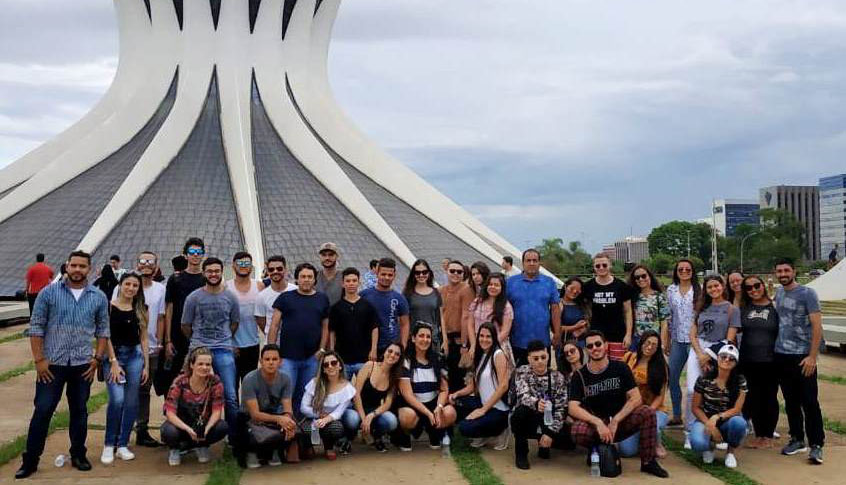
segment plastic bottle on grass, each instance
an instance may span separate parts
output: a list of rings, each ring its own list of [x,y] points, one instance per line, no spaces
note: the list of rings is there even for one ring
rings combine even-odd
[[[600,477],[600,465],[599,461],[600,461],[598,452],[595,447],[591,449],[590,462],[590,471],[591,477]]]
[[[450,448],[451,442],[450,438],[448,434],[445,434],[442,440],[441,445],[442,453],[443,457],[450,457],[451,455],[451,450]]]
[[[66,457],[64,454],[61,454],[57,455],[54,461],[54,463],[55,467],[59,468],[63,467],[66,462]]]

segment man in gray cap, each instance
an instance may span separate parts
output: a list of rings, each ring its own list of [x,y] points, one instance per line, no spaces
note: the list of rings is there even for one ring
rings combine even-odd
[[[340,253],[336,244],[332,242],[327,242],[320,245],[318,252],[320,259],[321,269],[317,276],[316,285],[317,290],[327,295],[331,306],[340,300],[343,294],[343,287],[341,275],[337,270]]]

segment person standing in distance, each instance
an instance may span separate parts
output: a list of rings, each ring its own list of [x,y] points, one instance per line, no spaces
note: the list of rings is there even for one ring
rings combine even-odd
[[[88,284],[88,277],[91,267],[90,255],[82,251],[73,251],[66,262],[67,277],[49,285],[40,292],[35,302],[28,332],[37,376],[33,415],[30,421],[22,464],[15,474],[16,479],[26,478],[36,472],[45,444],[51,419],[67,384],[71,465],[81,471],[91,470],[86,447],[88,413],[87,406],[91,383],[104,356],[110,335],[107,299],[99,289]],[[96,337],[96,351],[91,344]]]
[[[784,398],[790,433],[790,442],[781,450],[784,455],[792,455],[806,450],[804,436],[807,431],[810,446],[809,461],[814,464],[823,464],[823,448],[825,436],[821,410],[818,398],[817,367],[818,352],[822,345],[822,318],[819,301],[815,290],[798,284],[795,279],[795,270],[792,260],[782,259],[775,264],[775,272],[781,286],[775,292],[775,307],[779,317],[779,330],[776,340],[774,357],[780,380],[779,384]]]
[[[378,260],[374,259],[369,261],[369,272],[365,273],[362,279],[362,290],[372,288],[376,286],[377,282],[377,278],[376,269],[378,265]]]
[[[39,252],[36,256],[36,263],[29,267],[25,276],[26,294],[30,315],[32,314],[34,303],[39,292],[51,282],[54,276],[53,270],[45,262],[45,255]]]
[[[583,290],[584,297],[592,303],[591,310],[591,328],[603,332],[607,339],[608,355],[613,360],[621,360],[624,354],[631,346],[633,335],[633,329],[632,288],[623,281],[613,276],[611,272],[612,263],[607,255],[600,253],[593,257],[594,278],[585,283]]]
[[[522,256],[523,272],[507,279],[507,297],[513,308],[514,318],[512,325],[511,342],[517,367],[528,364],[528,343],[536,339],[549,346],[552,341],[556,348],[560,345],[561,329],[561,317],[560,296],[555,283],[549,276],[540,274],[540,253],[534,248],[525,250]],[[550,329],[554,337],[550,341]]]
[[[393,342],[398,342],[405,348],[408,342],[410,332],[409,307],[407,300],[402,294],[391,289],[396,275],[396,261],[390,258],[381,258],[377,266],[377,287],[361,291],[360,295],[373,306],[379,318],[379,335],[377,347],[378,358],[382,356],[386,348]]]
[[[505,276],[509,277],[520,274],[520,269],[513,267],[513,257],[508,255],[502,257],[501,267]]]
[[[321,271],[317,274],[316,285],[317,291],[324,293],[329,300],[331,306],[341,299],[343,292],[342,278],[338,269],[338,264],[340,257],[340,253],[336,244],[331,242],[326,242],[321,245],[318,250],[321,266]]]
[[[171,360],[172,376],[168,379],[172,381],[182,368],[189,346],[188,340],[181,330],[182,315],[185,301],[189,294],[205,285],[205,278],[203,274],[202,265],[205,254],[205,246],[203,240],[195,237],[190,237],[183,246],[183,252],[187,265],[184,270],[171,276],[167,282],[165,300],[166,305],[165,328],[165,338],[162,344],[165,348],[167,358]]]
[[[219,258],[211,257],[203,261],[202,268],[206,284],[193,292],[186,298],[182,318],[182,331],[190,343],[190,349],[205,347],[211,352],[214,373],[220,378],[224,388],[225,418],[231,440],[236,432],[238,407],[237,386],[237,373],[233,348],[233,335],[238,331],[240,314],[238,299],[234,293],[226,289],[223,283],[223,263]]]

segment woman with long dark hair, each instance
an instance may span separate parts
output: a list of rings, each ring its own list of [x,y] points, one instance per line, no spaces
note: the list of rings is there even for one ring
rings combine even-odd
[[[477,261],[470,266],[470,279],[471,277],[470,285],[475,297],[479,296],[484,285],[491,273],[491,271],[485,262]]]
[[[745,276],[740,270],[733,270],[727,274],[725,280],[727,283],[727,291],[728,299],[734,306],[740,307],[743,293],[742,284]]]
[[[686,366],[688,397],[692,400],[694,388],[698,378],[712,369],[712,357],[705,350],[723,340],[735,341],[738,328],[740,327],[740,312],[727,298],[726,284],[720,275],[708,275],[703,282],[704,290],[697,304],[695,319],[695,324],[691,326],[690,333],[691,348]],[[687,416],[688,430],[695,419],[691,400]]]
[[[354,435],[355,430],[346,430],[341,419],[351,402],[356,392],[355,388],[347,381],[343,362],[339,354],[334,351],[325,351],[318,356],[318,365],[317,376],[306,385],[300,407],[303,416],[311,419],[311,426],[319,428],[319,434],[324,447],[325,457],[330,461],[338,458],[335,449],[336,442],[341,452],[345,454],[349,453],[351,446],[349,439],[344,439],[345,436]]]
[[[482,286],[479,296],[470,303],[469,311],[472,317],[467,333],[469,337],[470,349],[468,353],[473,357],[476,346],[476,336],[483,323],[493,323],[496,329],[495,338],[512,364],[514,360],[509,338],[514,315],[512,307],[506,296],[506,277],[500,272],[490,274]]]
[[[569,382],[569,380],[573,374],[584,366],[585,362],[585,357],[583,347],[579,346],[577,341],[573,340],[568,340],[563,343],[561,347],[561,358],[558,363],[558,369],[565,378],[565,382]]]
[[[634,319],[634,333],[633,342],[634,348],[638,347],[640,335],[650,330],[659,334],[663,348],[670,346],[667,322],[670,312],[669,305],[663,287],[648,267],[639,264],[634,267],[630,274],[628,284],[636,291],[633,299]]]
[[[398,422],[396,415],[391,411],[395,399],[402,370],[402,347],[396,342],[391,344],[385,349],[383,360],[379,362],[368,361],[357,374],[355,386],[356,394],[353,401],[354,409],[347,409],[343,416],[344,427],[348,430],[356,430],[360,427],[364,438],[373,438],[373,446],[379,452],[386,452],[387,448],[383,438],[397,428]]]
[[[101,463],[108,465],[113,463],[115,456],[125,461],[134,459],[135,455],[128,448],[129,438],[138,414],[140,385],[149,379],[149,356],[147,327],[149,318],[144,296],[141,276],[133,272],[124,274],[121,278],[116,299],[110,303],[110,337],[107,345],[109,364],[103,363],[103,369],[109,397],[104,447],[101,457]]]
[[[655,451],[660,459],[666,456],[666,451],[661,443],[661,433],[669,419],[664,406],[668,380],[668,368],[662,348],[659,334],[653,330],[647,330],[642,333],[636,352],[628,352],[624,357],[624,361],[630,368],[642,399],[643,404],[649,406],[655,410],[658,430],[658,445]],[[638,455],[639,438],[640,434],[636,433],[619,443],[620,454],[629,457]]]
[[[433,335],[433,348],[446,354],[446,340],[441,337],[445,335],[443,326],[443,302],[440,292],[434,288],[434,274],[428,262],[424,259],[418,259],[414,263],[405,283],[403,293],[409,303],[409,320],[412,324],[418,322],[425,322],[432,325]]]
[[[491,438],[495,438],[494,450],[503,450],[507,448],[510,435],[508,428],[508,416],[510,408],[504,401],[509,385],[510,365],[496,338],[497,330],[492,323],[483,323],[476,334],[477,349],[474,355],[473,370],[473,377],[464,388],[449,395],[449,402],[457,407],[459,418],[459,428],[462,435],[473,439],[471,447],[483,447]]]
[[[582,294],[583,282],[580,278],[575,276],[566,279],[560,292],[561,296],[561,321],[562,341],[574,339],[584,344],[584,336],[589,328],[590,312],[591,304],[584,299]]]
[[[424,429],[428,434],[430,448],[439,449],[446,429],[456,421],[456,410],[448,402],[448,393],[447,370],[442,358],[432,348],[432,327],[424,323],[417,323],[412,333],[411,343],[406,350],[406,355],[403,365],[403,373],[399,385],[401,399],[397,402],[399,426],[393,437],[394,443],[403,451],[411,451],[411,436],[419,437]]]
[[[746,380],[737,369],[739,353],[735,346],[730,343],[723,346],[718,352],[717,366],[706,375],[697,379],[692,398],[693,410],[696,420],[691,427],[690,438],[693,450],[701,452],[704,463],[709,464],[714,460],[714,445],[723,442],[729,444],[724,463],[727,468],[735,468],[737,464],[735,451],[741,444],[747,433],[747,424],[742,415],[742,409],[745,401],[747,390]]]
[[[743,410],[745,416],[751,420],[756,436],[747,446],[755,448],[771,448],[779,413],[777,396],[778,390],[778,374],[773,371],[775,344],[779,329],[779,318],[774,305],[768,294],[764,281],[759,276],[746,276],[742,282],[742,294],[740,310],[742,331],[744,336],[740,348],[740,367],[747,381],[749,390]]]
[[[689,356],[690,344],[689,332],[695,318],[695,304],[699,297],[701,289],[693,262],[687,259],[680,259],[675,265],[673,272],[673,283],[667,288],[667,300],[670,311],[668,318],[668,325],[670,337],[670,348],[664,348],[665,355],[669,351],[669,360],[670,376],[669,387],[672,404],[672,416],[667,426],[676,426],[682,424],[682,392],[680,384],[680,377]]]

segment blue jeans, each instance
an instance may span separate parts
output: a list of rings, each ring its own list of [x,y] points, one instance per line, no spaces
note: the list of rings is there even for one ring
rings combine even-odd
[[[398,419],[392,412],[386,411],[373,419],[371,426],[371,436],[377,438],[393,431],[398,427]],[[361,422],[361,418],[356,410],[348,408],[344,413],[342,417],[342,421],[349,438],[354,438],[356,431],[360,428]]]
[[[301,417],[300,406],[306,384],[317,376],[317,361],[316,357],[312,356],[303,360],[283,359],[281,368],[282,372],[288,376],[294,386],[292,402],[294,413],[297,418]]]
[[[624,457],[631,457],[638,456],[639,452],[639,444],[640,432],[637,432],[632,435],[620,442],[619,441],[618,447],[620,454]],[[661,432],[666,425],[669,419],[668,414],[662,411],[656,411],[656,418],[659,443],[661,438]]]
[[[741,415],[736,415],[721,424],[719,429],[724,441],[725,441],[731,449],[739,447],[746,435],[747,431],[747,424],[745,419]],[[697,420],[692,426],[689,437],[691,444],[693,450],[700,452],[707,451],[712,449],[712,444],[711,436],[707,433],[705,424]]]
[[[355,363],[353,364],[345,363],[345,369],[347,380],[352,380],[352,377],[357,374],[360,370],[365,364],[366,362],[361,363]]]
[[[680,378],[688,357],[690,347],[690,343],[683,343],[672,340],[668,364],[669,368],[669,388],[672,404],[673,417],[682,417],[682,392],[680,384]]]
[[[104,362],[104,375],[107,384],[108,400],[105,439],[104,443],[106,447],[124,447],[128,445],[131,431],[138,415],[140,382],[144,364],[141,345],[136,346],[118,346],[114,348],[115,355],[121,368],[123,369],[126,381],[124,384],[110,382],[111,376],[111,366],[108,362]]]
[[[229,348],[216,348],[210,349],[213,357],[212,363],[215,374],[220,378],[224,388],[225,412],[225,419],[230,437],[230,442],[234,442],[234,436],[237,425],[238,404],[237,391],[237,369],[233,351]]]
[[[77,366],[64,366],[50,365],[49,369],[53,376],[53,380],[48,383],[36,382],[36,389],[34,401],[34,409],[29,426],[26,445],[26,451],[23,456],[23,463],[29,465],[37,465],[40,457],[43,452],[51,420],[67,383],[67,397],[70,420],[69,425],[69,432],[71,444],[70,453],[71,457],[85,457],[87,450],[85,444],[87,436],[87,424],[88,418],[87,403],[90,393],[90,383],[83,378],[82,374],[89,368],[88,364]]]

